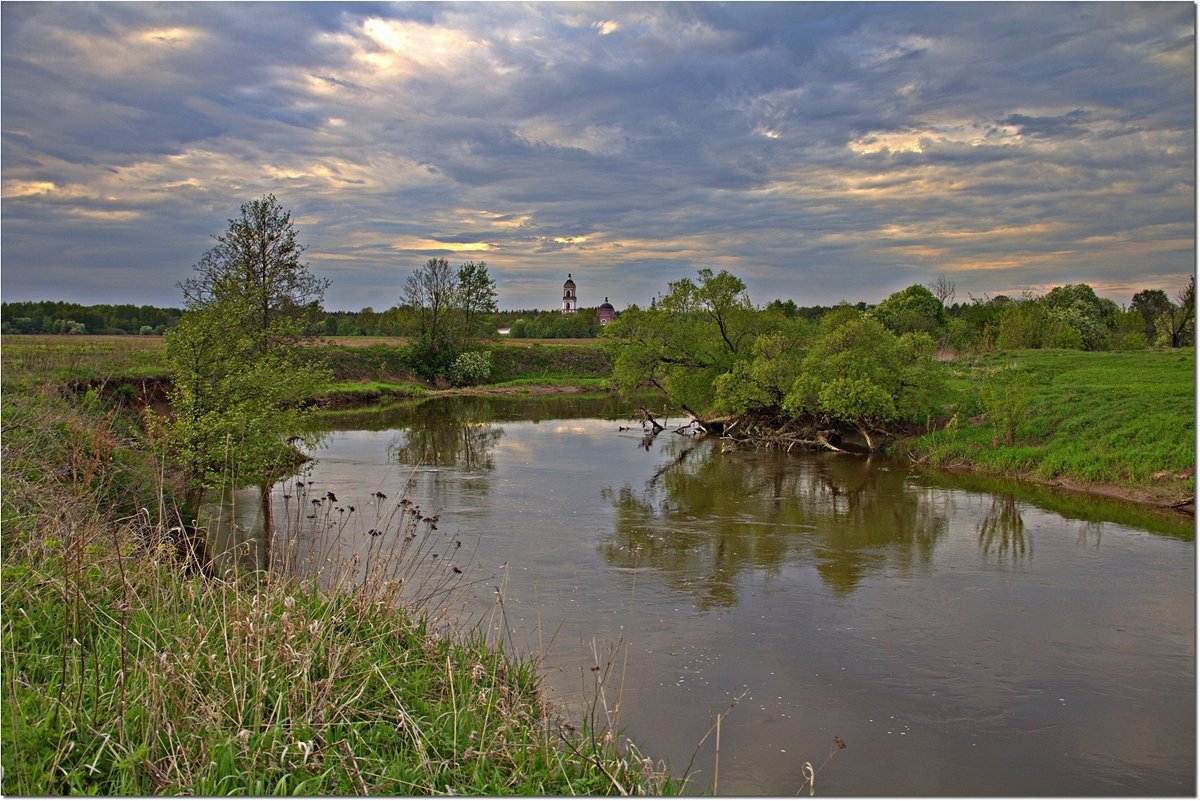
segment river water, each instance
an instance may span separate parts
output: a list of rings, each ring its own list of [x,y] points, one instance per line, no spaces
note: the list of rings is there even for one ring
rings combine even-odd
[[[617,399],[551,398],[446,398],[379,412],[347,413],[323,437],[305,487],[317,496],[331,491],[359,522],[336,527],[342,556],[369,547],[371,521],[403,494],[438,518],[437,528],[463,546],[440,556],[464,571],[458,611],[522,654],[541,656],[551,696],[571,709],[611,720],[648,755],[692,774],[692,790],[729,795],[794,795],[805,786],[805,762],[812,764],[819,795],[1195,795],[1196,773],[1195,551],[1192,521],[1010,483],[935,477],[897,461],[841,455],[735,451],[669,431],[649,439]],[[713,725],[721,715],[719,758]]]

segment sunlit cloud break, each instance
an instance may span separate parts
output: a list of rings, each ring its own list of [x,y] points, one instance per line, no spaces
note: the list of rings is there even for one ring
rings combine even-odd
[[[567,272],[575,276],[583,305],[646,303],[670,281],[705,267],[730,270],[745,279],[756,303],[788,297],[803,305],[879,299],[904,286],[949,275],[963,298],[1085,281],[1121,304],[1142,288],[1180,289],[1195,266],[1195,6],[1186,3],[982,4],[476,4],[6,3],[2,15],[3,294],[5,298],[179,305],[178,283],[242,203],[271,191],[293,212],[312,270],[333,280],[326,305],[347,310],[394,305],[406,276],[429,257],[487,261],[505,308],[555,308]]]

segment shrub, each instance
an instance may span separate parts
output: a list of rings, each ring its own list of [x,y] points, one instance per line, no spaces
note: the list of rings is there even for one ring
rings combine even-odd
[[[979,392],[981,402],[991,422],[996,442],[1003,440],[1008,445],[1014,444],[1016,427],[1024,422],[1029,399],[1028,375],[1024,372],[1012,366],[1005,368],[987,368],[980,373]]]
[[[449,368],[448,377],[452,384],[456,386],[463,386],[481,383],[489,377],[493,367],[491,353],[486,351],[467,351],[458,355]]]

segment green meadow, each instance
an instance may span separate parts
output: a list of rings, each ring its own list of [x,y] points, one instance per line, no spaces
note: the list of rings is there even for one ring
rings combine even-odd
[[[996,353],[948,363],[945,417],[929,424],[937,430],[898,444],[896,449],[930,466],[965,469],[1080,485],[1084,489],[1106,484],[1145,494],[1161,502],[1186,499],[1194,493],[1195,439],[1195,350],[1189,349],[1124,352],[1087,352],[1072,350],[1028,350]],[[1012,441],[1008,442],[1006,422],[1011,422]]]

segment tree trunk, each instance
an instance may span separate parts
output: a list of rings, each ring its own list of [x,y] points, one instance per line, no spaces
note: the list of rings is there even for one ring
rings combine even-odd
[[[855,425],[860,434],[864,439],[868,447],[869,451],[874,452],[876,447],[866,427],[860,423],[856,423]]]
[[[269,478],[264,480],[261,497],[263,521],[263,562],[262,566],[265,571],[269,572],[271,568],[272,556],[272,546],[274,534],[271,495],[272,484]]]

